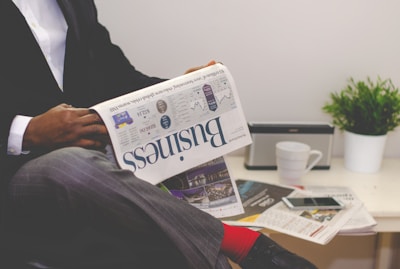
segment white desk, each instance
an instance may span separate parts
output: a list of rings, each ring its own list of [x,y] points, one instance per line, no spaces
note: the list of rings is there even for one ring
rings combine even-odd
[[[362,200],[368,210],[378,223],[374,230],[378,233],[378,245],[376,261],[376,268],[391,268],[388,264],[394,257],[395,252],[391,251],[391,246],[394,246],[399,239],[400,225],[400,159],[386,159],[383,161],[381,171],[372,174],[358,173],[352,172],[344,168],[343,159],[332,159],[330,170],[313,170],[303,177],[300,184],[305,185],[347,186],[353,190],[360,200]],[[241,156],[228,156],[226,159],[229,167],[235,179],[245,179],[268,182],[268,183],[279,184],[278,176],[276,170],[249,170],[244,167],[244,158]]]

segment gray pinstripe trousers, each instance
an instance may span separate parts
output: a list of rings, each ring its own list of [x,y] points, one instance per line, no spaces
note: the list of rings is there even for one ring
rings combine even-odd
[[[16,248],[24,259],[32,263],[41,262],[53,268],[108,268],[112,269],[123,268],[155,268],[156,264],[164,264],[169,268],[232,268],[219,250],[224,231],[220,221],[182,201],[137,178],[129,171],[119,169],[101,152],[72,147],[54,151],[33,160],[24,165],[13,178],[9,186],[8,212],[6,216],[7,230],[17,235],[16,246],[9,246]]]

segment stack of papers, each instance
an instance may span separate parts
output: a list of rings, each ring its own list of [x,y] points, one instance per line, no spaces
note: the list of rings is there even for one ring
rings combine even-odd
[[[363,234],[373,232],[372,227],[376,225],[375,221],[365,209],[364,205],[349,188],[343,187],[306,186],[301,189],[241,179],[236,181],[239,194],[241,198],[245,213],[236,216],[222,219],[223,221],[232,225],[266,228],[316,243],[325,245],[338,234]],[[325,210],[290,210],[280,199],[285,196],[301,197],[312,196],[332,196],[342,201],[345,205],[345,209]]]

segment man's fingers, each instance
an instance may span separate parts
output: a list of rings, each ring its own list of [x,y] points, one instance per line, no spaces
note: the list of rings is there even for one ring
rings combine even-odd
[[[90,114],[85,114],[83,115],[78,119],[81,124],[84,125],[99,124],[103,124],[103,122],[100,116],[96,113],[88,113]]]
[[[89,114],[93,114],[89,109],[83,108],[77,108],[73,107],[69,106],[71,107],[66,107],[69,111],[74,112],[76,115],[81,117]]]
[[[215,60],[212,60],[210,61],[205,65],[189,68],[190,69],[186,70],[184,74],[187,74],[198,70],[209,66],[213,65],[217,63]]]

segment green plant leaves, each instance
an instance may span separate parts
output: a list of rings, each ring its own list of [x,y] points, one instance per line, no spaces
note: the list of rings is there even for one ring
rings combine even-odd
[[[366,81],[356,81],[351,77],[347,86],[342,91],[330,94],[331,101],[327,103],[322,107],[323,111],[331,115],[333,119],[333,124],[337,126],[340,130],[346,130],[357,134],[376,135],[382,135],[395,129],[400,123],[400,96],[398,88],[395,87],[390,79],[382,80],[379,76],[375,82],[368,77]]]

